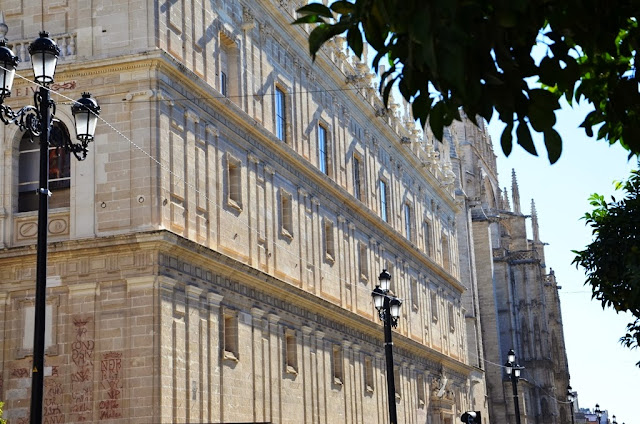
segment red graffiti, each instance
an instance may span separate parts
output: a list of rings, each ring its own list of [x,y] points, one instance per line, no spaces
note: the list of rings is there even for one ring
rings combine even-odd
[[[15,368],[11,370],[10,376],[13,378],[22,378],[29,377],[29,370],[26,368]]]

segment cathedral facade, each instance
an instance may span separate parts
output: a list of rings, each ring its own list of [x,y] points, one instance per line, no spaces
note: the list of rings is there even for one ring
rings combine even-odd
[[[469,350],[470,362],[484,369],[491,423],[516,423],[512,383],[506,374],[504,365],[511,348],[516,354],[516,362],[523,368],[518,385],[518,394],[521,424],[567,424],[571,422],[571,411],[566,395],[569,378],[557,282],[553,270],[547,269],[535,204],[532,199],[530,215],[523,213],[515,171],[512,175],[511,197],[507,188],[499,189],[496,160],[491,143],[483,129],[464,121],[453,125],[448,132],[453,169],[457,175],[457,192],[465,201],[464,212],[458,215],[458,229],[461,263],[467,264],[461,277],[469,289],[463,297],[468,323],[468,341],[481,340],[478,344],[468,343],[475,348]]]

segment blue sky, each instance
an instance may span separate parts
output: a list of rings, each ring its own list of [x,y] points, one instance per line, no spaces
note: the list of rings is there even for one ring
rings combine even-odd
[[[591,209],[587,198],[594,192],[610,195],[614,193],[613,180],[625,180],[631,169],[635,168],[635,160],[627,161],[627,152],[618,145],[610,146],[606,142],[588,138],[578,126],[588,111],[585,106],[572,109],[564,103],[556,127],[563,138],[563,154],[556,164],[550,166],[541,138],[536,143],[540,157],[532,156],[516,145],[508,159],[502,152],[499,143],[503,125],[494,118],[489,126],[498,160],[500,186],[511,188],[511,169],[515,168],[519,184],[522,210],[526,213],[530,212],[531,198],[535,200],[539,219],[541,240],[549,244],[546,248],[546,265],[554,269],[560,289],[565,338],[572,386],[577,392],[580,407],[593,409],[597,402],[610,416],[615,414],[619,423],[640,424],[640,418],[637,413],[638,391],[637,386],[640,381],[640,368],[633,365],[640,360],[640,350],[630,351],[619,344],[618,340],[624,333],[631,314],[618,314],[612,309],[603,310],[599,302],[591,299],[590,287],[584,286],[585,274],[570,263],[575,255],[570,250],[579,250],[591,242],[591,231],[580,218]]]

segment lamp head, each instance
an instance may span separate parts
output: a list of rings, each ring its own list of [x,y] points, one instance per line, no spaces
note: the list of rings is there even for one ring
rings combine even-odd
[[[399,318],[400,314],[400,306],[402,305],[402,301],[399,299],[394,297],[390,299],[390,311],[391,317],[395,319]]]
[[[507,375],[511,375],[513,368],[513,363],[509,361],[508,361],[504,364],[506,371]]]
[[[382,308],[384,304],[385,293],[379,288],[381,287],[376,287],[372,292],[372,296],[374,303],[374,305],[379,312]]]
[[[520,367],[520,365],[516,364],[513,368],[514,376],[516,379],[520,378],[520,375],[523,368],[524,370],[524,367]]]
[[[0,66],[4,69],[0,69],[0,101],[5,98],[10,96],[16,68],[19,60],[18,57],[13,54],[12,50],[7,47],[5,39],[0,39]]]
[[[509,349],[507,357],[509,362],[514,363],[515,363],[515,357],[516,357],[515,353],[513,349]]]
[[[76,133],[78,140],[86,143],[91,142],[94,138],[100,107],[90,94],[86,92],[82,94],[82,98],[78,99],[71,107],[75,122],[76,128]]]
[[[50,38],[48,32],[42,31],[38,39],[31,43],[28,49],[31,58],[35,81],[40,84],[47,85],[53,83],[54,79],[55,70],[60,53],[60,49],[55,42],[55,41]]]
[[[389,291],[390,287],[390,281],[392,277],[391,276],[387,271],[386,269],[383,269],[382,273],[380,273],[379,278],[379,287],[381,288],[383,292],[387,293]]]

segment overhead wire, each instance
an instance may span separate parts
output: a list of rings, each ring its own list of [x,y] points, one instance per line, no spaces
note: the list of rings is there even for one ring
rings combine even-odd
[[[167,172],[172,176],[206,200],[207,204],[222,212],[234,216],[207,195],[207,193],[199,189],[195,184],[188,181],[184,175],[179,175],[174,172],[169,165],[163,163],[149,153],[109,122],[104,119],[101,115],[97,114],[97,118],[120,137],[151,160],[163,170]],[[273,241],[278,249],[278,253],[286,253],[290,259],[296,260],[300,263],[309,261],[294,252],[289,247],[289,243],[280,242],[277,237]],[[17,73],[15,77],[24,80],[41,88],[43,88],[60,97],[68,101],[69,104],[77,104],[75,100],[59,92],[31,80]],[[329,271],[325,269],[320,270],[323,276],[330,276],[334,280],[344,285],[353,282],[342,277],[331,267]],[[238,223],[250,231],[256,230],[246,223]],[[407,289],[403,288],[402,292],[407,295],[409,294]],[[345,268],[345,274],[349,272],[348,264]],[[100,105],[115,103],[108,103],[100,102]],[[186,97],[183,101],[189,101]],[[202,97],[204,100],[208,97]],[[4,69],[1,65],[0,69]]]

